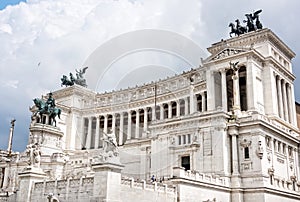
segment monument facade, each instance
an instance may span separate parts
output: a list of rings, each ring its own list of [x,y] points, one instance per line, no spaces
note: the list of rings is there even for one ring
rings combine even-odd
[[[299,132],[294,93],[294,77],[291,60],[296,55],[285,43],[269,29],[263,28],[258,18],[259,11],[248,17],[249,21],[256,19],[257,24],[235,37],[213,44],[208,50],[211,55],[203,61],[202,65],[172,77],[140,86],[106,93],[97,93],[87,88],[86,82],[82,75],[78,77],[85,85],[78,85],[73,81],[72,85],[68,85],[69,80],[65,75],[61,81],[67,86],[35,100],[35,104],[32,108],[32,122],[30,126],[29,142],[25,152],[20,153],[1,151],[0,171],[1,177],[1,191],[0,200],[5,201],[175,201],[230,201],[234,202],[267,201],[289,202],[300,200],[299,161]]]

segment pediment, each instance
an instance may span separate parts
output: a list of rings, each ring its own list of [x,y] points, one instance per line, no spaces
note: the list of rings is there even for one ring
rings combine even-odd
[[[230,56],[239,54],[245,52],[249,51],[246,49],[236,48],[232,48],[228,47],[217,53],[208,58],[208,61],[210,61],[222,59]]]

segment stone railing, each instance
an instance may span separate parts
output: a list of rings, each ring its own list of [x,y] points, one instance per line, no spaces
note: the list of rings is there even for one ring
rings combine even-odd
[[[86,192],[87,192],[92,195],[94,184],[94,178],[92,177],[87,177],[83,178],[83,177],[79,179],[57,180],[53,181],[36,182],[34,185],[33,194],[38,195],[46,195],[50,193],[52,193],[55,195],[59,195],[61,199],[62,198],[69,198],[66,196],[70,195],[70,196],[75,193]]]
[[[201,83],[206,81],[206,74],[205,70],[201,69],[196,69],[192,69],[179,75],[161,80],[147,84],[126,89],[123,89],[115,91],[102,93],[96,95],[95,100],[91,100],[84,103],[85,107],[102,107],[109,106],[117,104],[121,104],[153,97],[156,93],[157,96],[175,92],[176,91],[181,91],[186,88],[190,86],[191,82],[189,78],[193,76],[193,84],[199,85]]]
[[[121,181],[121,185],[126,186],[132,188],[145,190],[162,192],[167,193],[176,193],[176,188],[173,186],[171,186],[166,184],[155,182],[151,183],[144,181],[146,180],[136,181],[132,178],[122,178]]]
[[[300,192],[300,181],[297,181],[287,180],[278,176],[274,176],[273,181],[273,183],[271,185],[272,188],[283,190],[291,191]]]
[[[185,169],[181,167],[174,167],[173,170],[173,177],[176,178],[180,178],[192,180],[200,182],[211,183],[209,184],[216,185],[224,186],[228,187],[230,183],[228,179],[227,178],[223,178],[216,175],[210,175],[198,172],[199,171],[185,171]]]

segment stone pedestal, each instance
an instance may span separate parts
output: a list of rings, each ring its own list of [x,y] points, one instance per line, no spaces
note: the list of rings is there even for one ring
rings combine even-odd
[[[62,151],[62,138],[64,134],[63,133],[58,127],[56,127],[49,125],[38,123],[34,123],[30,128],[30,132],[31,134],[29,138],[29,142],[33,144],[37,143],[40,145],[41,153],[44,155],[51,155],[54,153],[61,153]]]
[[[116,202],[121,201],[121,188],[120,190],[121,182],[121,170],[125,167],[119,164],[107,163],[97,163],[92,165],[93,169],[95,173],[94,178],[94,187],[92,200],[95,201]]]
[[[16,202],[30,202],[31,200],[31,192],[33,184],[34,186],[34,182],[44,181],[43,180],[46,176],[46,174],[41,170],[43,169],[32,167],[27,167],[24,171],[18,174],[20,179],[19,188],[17,195]]]

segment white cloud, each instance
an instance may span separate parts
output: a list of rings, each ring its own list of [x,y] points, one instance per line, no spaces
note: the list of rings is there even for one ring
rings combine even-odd
[[[6,81],[2,81],[4,87],[15,88],[15,89],[18,88],[19,81],[17,80],[10,80]]]
[[[2,100],[1,108],[5,107],[5,110],[0,109],[0,123],[10,119],[12,115],[17,118],[16,133],[18,132],[18,125],[29,125],[28,120],[21,120],[17,117],[24,117],[24,113],[28,115],[28,106],[32,104],[32,98],[60,88],[60,77],[80,67],[88,56],[99,46],[106,41],[120,34],[144,28],[171,30],[189,36],[195,32],[196,26],[200,24],[200,3],[196,0],[192,0],[187,3],[180,0],[168,0],[164,1],[156,0],[149,1],[145,0],[138,1],[126,0],[89,0],[85,1],[79,0],[27,0],[27,3],[21,3],[15,6],[9,6],[5,9],[0,11],[0,80],[5,81],[5,85],[0,85],[0,96]]]
[[[262,2],[255,0],[247,2],[235,0],[220,2],[205,0],[191,0],[187,1],[177,0],[94,0],[27,0],[27,3],[21,3],[15,6],[9,6],[5,9],[0,11],[0,82],[6,85],[0,85],[1,104],[0,109],[0,122],[8,126],[4,129],[4,135],[9,129],[9,123],[5,122],[13,116],[17,118],[16,131],[25,135],[16,138],[26,138],[28,132],[23,129],[28,127],[30,116],[27,106],[32,105],[32,98],[60,88],[60,78],[63,74],[67,74],[77,68],[81,67],[89,55],[99,46],[110,39],[123,33],[147,28],[169,30],[191,38],[204,48],[215,42],[228,37],[228,22],[232,21],[237,18],[242,18],[244,13],[259,8],[263,9],[261,20],[265,26],[275,30],[283,40],[289,42],[295,52],[300,52],[300,45],[296,42],[299,35],[299,29],[294,22],[298,18],[296,10],[299,6],[299,1],[294,0],[287,3],[275,4],[270,0]],[[4,143],[0,142],[0,148],[5,148]],[[0,137],[3,138],[3,131],[0,131]],[[295,70],[296,74],[300,72],[296,67]],[[24,146],[24,139],[20,145]],[[23,117],[28,117],[27,121]],[[297,58],[296,63],[300,62]]]

